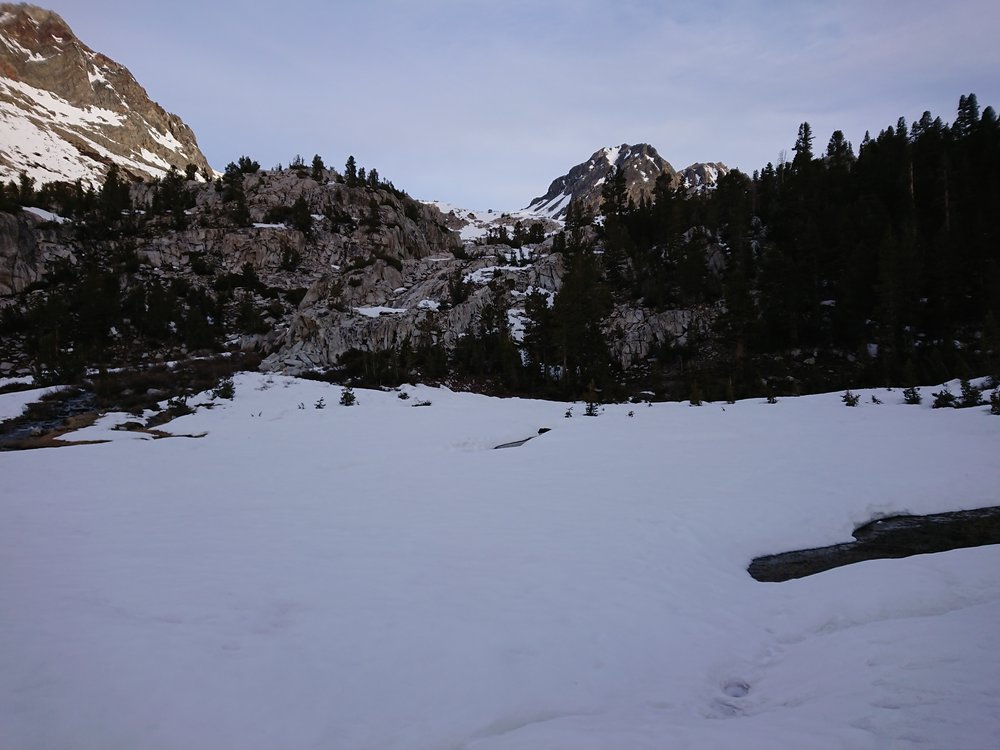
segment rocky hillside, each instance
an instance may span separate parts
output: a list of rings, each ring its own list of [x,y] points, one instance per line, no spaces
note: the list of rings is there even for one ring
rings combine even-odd
[[[174,177],[124,187],[130,209],[49,205],[0,213],[0,375],[31,371],[63,376],[101,361],[124,363],[184,358],[196,352],[228,349],[257,352],[265,369],[298,372],[328,369],[359,357],[414,356],[408,367],[443,378],[450,375],[448,363],[434,370],[430,359],[454,353],[465,337],[479,335],[490,310],[501,304],[514,344],[525,339],[529,295],[540,295],[551,307],[566,270],[566,256],[556,241],[557,221],[533,221],[529,231],[505,230],[512,215],[496,216],[483,232],[464,239],[453,227],[461,215],[470,223],[469,213],[419,203],[385,182],[352,182],[333,170],[300,167],[264,172],[246,159],[213,185]],[[626,368],[659,347],[683,344],[690,330],[705,328],[712,316],[690,311],[654,311],[618,304],[610,311],[611,355]],[[528,229],[528,214],[513,222]]]
[[[4,3],[0,5],[0,130],[0,180],[17,179],[22,171],[39,184],[59,180],[100,184],[109,165],[115,163],[127,175],[145,178],[163,176],[172,165],[182,171],[190,164],[208,175],[211,170],[191,130],[181,119],[154,103],[125,67],[83,44],[57,14],[30,5]]]
[[[600,205],[602,188],[613,167],[624,175],[628,196],[637,203],[644,197],[650,196],[658,178],[665,174],[673,187],[690,191],[697,191],[714,186],[718,179],[730,170],[721,163],[704,164],[696,163],[679,172],[668,162],[660,156],[653,146],[646,144],[629,145],[623,144],[616,147],[605,147],[594,153],[587,161],[575,166],[566,174],[554,180],[545,194],[533,200],[525,210],[538,215],[553,218],[564,218],[571,201],[577,200],[594,212]]]

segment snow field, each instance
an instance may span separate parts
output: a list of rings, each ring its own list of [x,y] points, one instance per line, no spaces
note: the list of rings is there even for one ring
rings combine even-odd
[[[901,392],[877,391],[884,404],[844,408],[838,394],[732,404],[611,405],[597,418],[563,418],[567,404],[479,396],[409,385],[409,398],[358,389],[358,406],[341,408],[339,386],[245,373],[236,378],[237,397],[167,424],[169,432],[207,436],[158,440],[110,429],[128,415],[109,415],[71,438],[116,437],[110,444],[0,454],[0,747],[33,748],[532,748],[821,748],[992,747],[1000,737],[1000,584],[997,546],[854,565],[783,584],[758,584],[744,571],[753,556],[850,540],[852,528],[878,514],[935,512],[998,504],[1000,420],[979,409],[951,411],[901,405]],[[541,426],[553,430],[519,447],[494,452],[493,446],[534,435]]]

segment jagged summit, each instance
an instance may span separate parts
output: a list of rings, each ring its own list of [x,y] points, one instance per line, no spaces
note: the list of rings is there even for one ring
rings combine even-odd
[[[190,163],[202,170],[210,169],[191,129],[178,116],[168,113],[152,100],[126,68],[81,42],[62,18],[54,12],[26,4],[0,3],[0,127],[4,133],[0,145],[0,179],[16,178],[22,170],[39,182],[82,179],[86,182],[100,181],[111,163],[117,163],[124,172],[141,178],[163,175],[171,165],[182,170]]]
[[[629,196],[636,201],[650,194],[660,174],[667,174],[675,187],[698,190],[714,186],[717,179],[729,170],[721,163],[704,164],[696,163],[679,172],[650,145],[645,143],[633,145],[625,144],[599,149],[586,161],[574,167],[566,174],[553,181],[545,195],[532,200],[526,209],[536,214],[553,218],[563,218],[571,201],[578,200],[594,210],[601,204],[601,189],[612,167],[624,173]]]

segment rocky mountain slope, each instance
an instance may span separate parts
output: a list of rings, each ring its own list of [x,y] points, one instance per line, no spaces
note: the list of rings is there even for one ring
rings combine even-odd
[[[122,308],[123,317],[132,299],[144,308],[143,319],[118,320],[101,333],[101,356],[125,359],[169,359],[187,356],[200,347],[226,346],[259,353],[265,369],[297,373],[336,366],[345,355],[438,347],[447,352],[476,327],[499,288],[509,305],[508,320],[514,342],[524,339],[527,295],[538,291],[551,301],[560,288],[565,268],[564,255],[553,246],[559,221],[535,221],[534,236],[517,240],[495,234],[513,215],[498,215],[483,234],[464,238],[452,228],[461,213],[468,222],[470,212],[441,212],[437,206],[420,203],[387,185],[349,184],[334,170],[291,169],[227,174],[226,182],[136,183],[130,187],[133,212],[104,237],[84,214],[73,219],[35,208],[0,214],[0,320],[5,326],[0,354],[4,374],[55,364],[60,355],[85,349],[67,330],[59,330],[57,348],[46,351],[30,339],[62,313],[77,326],[88,313],[56,309],[58,300],[74,300],[69,307],[87,308],[108,291],[92,278],[106,278]],[[653,311],[617,304],[609,319],[612,354],[625,368],[641,360],[657,347],[683,344],[690,331],[705,329],[712,311]],[[168,192],[179,192],[184,210],[169,209]],[[247,207],[244,226],[233,218],[240,201]],[[190,336],[205,323],[210,334]],[[304,210],[297,220],[291,217],[296,204]],[[112,258],[126,259],[116,267],[108,263]],[[154,313],[164,318],[150,328]]]
[[[678,172],[671,164],[661,157],[654,147],[648,144],[622,144],[616,147],[605,147],[595,152],[587,161],[575,166],[566,174],[554,180],[545,194],[532,200],[525,210],[538,215],[554,218],[564,218],[571,201],[577,200],[593,211],[600,206],[602,187],[613,167],[624,174],[629,198],[637,203],[644,197],[650,196],[658,178],[666,174],[672,187],[696,192],[714,186],[718,179],[730,170],[721,163],[695,163]]]
[[[17,179],[22,170],[39,184],[55,180],[101,183],[109,165],[115,162],[125,174],[142,178],[162,176],[172,166],[183,171],[190,163],[206,175],[211,171],[191,129],[180,119],[154,102],[125,67],[86,46],[57,14],[31,5],[0,3],[0,143],[0,179]]]

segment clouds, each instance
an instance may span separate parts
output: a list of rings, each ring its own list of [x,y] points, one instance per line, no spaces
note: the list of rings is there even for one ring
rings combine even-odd
[[[984,104],[1000,104],[1000,53],[990,33],[1000,25],[1000,12],[991,1],[963,0],[947,5],[918,0],[905,6],[856,1],[779,3],[766,1],[654,2],[428,0],[418,3],[390,0],[325,3],[290,0],[280,5],[131,2],[91,0],[85,12],[74,2],[52,2],[85,42],[127,65],[156,100],[191,124],[216,168],[246,152],[267,166],[319,151],[333,165],[351,153],[414,195],[478,207],[515,208],[543,192],[550,180],[603,145],[646,140],[679,168],[695,161],[723,161],[750,172],[792,145],[799,121],[810,120],[819,142],[839,127],[857,144],[866,129],[879,130],[904,115],[912,119],[928,108],[950,121],[959,94],[975,90]]]

